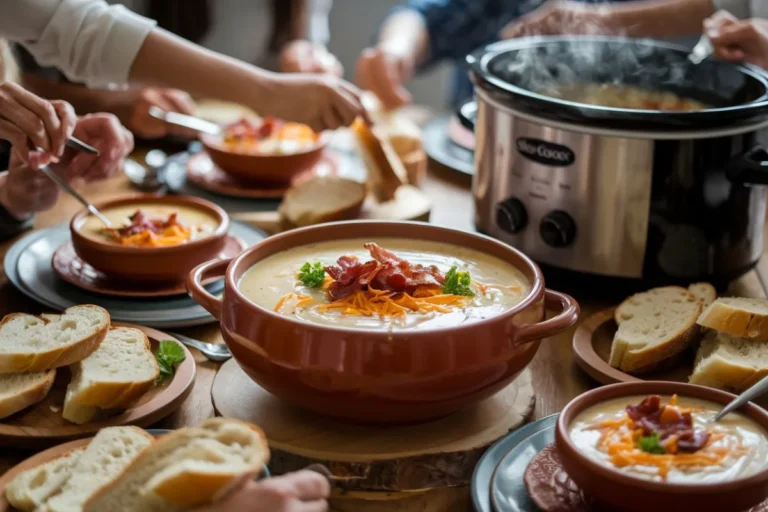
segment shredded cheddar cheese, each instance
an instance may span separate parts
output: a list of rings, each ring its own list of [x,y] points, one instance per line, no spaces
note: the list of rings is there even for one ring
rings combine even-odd
[[[452,307],[463,305],[468,297],[456,295],[438,294],[427,296],[414,297],[408,294],[402,294],[395,297],[391,292],[379,290],[370,289],[366,291],[360,290],[346,298],[317,306],[318,310],[322,312],[333,310],[341,311],[346,314],[362,316],[403,317],[409,312],[425,313],[430,312],[449,313]]]
[[[125,237],[118,238],[117,242],[124,246],[150,247],[169,246],[176,245],[187,242],[191,238],[192,229],[176,224],[168,227],[158,234],[148,230]]]

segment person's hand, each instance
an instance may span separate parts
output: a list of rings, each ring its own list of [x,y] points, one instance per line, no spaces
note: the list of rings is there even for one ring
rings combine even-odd
[[[30,166],[22,159],[20,153],[14,150],[11,154],[8,172],[0,186],[0,204],[13,216],[19,219],[23,219],[37,212],[48,210],[54,206],[59,196],[59,190],[57,185],[38,169]]]
[[[260,512],[324,512],[328,510],[328,505],[326,500],[330,493],[330,485],[325,477],[315,472],[305,470],[276,477],[257,482],[250,480],[230,493],[223,499],[212,504],[195,510],[195,512],[232,512],[237,511]]]
[[[351,84],[339,78],[328,75],[298,74],[276,74],[268,86],[271,90],[269,106],[269,110],[258,113],[276,117],[284,120],[307,124],[315,131],[331,130],[352,124],[359,115],[369,122],[369,118],[363,107],[359,90]]]
[[[411,58],[401,52],[397,52],[378,47],[365,49],[358,60],[356,68],[356,81],[364,89],[372,91],[380,100],[385,110],[390,110],[412,102],[412,96],[403,85],[414,73],[415,63]]]
[[[185,92],[174,89],[145,88],[139,91],[138,96],[132,106],[128,121],[128,126],[137,136],[147,139],[162,138],[171,135],[190,139],[196,137],[197,133],[193,130],[171,125],[148,114],[150,107],[155,106],[167,112],[175,112],[194,116],[195,110],[195,104],[191,96]]]
[[[768,20],[756,18],[745,20],[739,20],[727,11],[720,11],[704,21],[704,32],[710,40],[713,46],[715,56],[728,61],[745,61],[759,66],[768,69]]]
[[[63,154],[66,141],[71,135],[77,118],[71,105],[62,101],[47,101],[31,93],[15,83],[3,82],[0,86],[0,138],[10,141],[19,158],[24,162],[36,166],[44,165],[59,158]]]
[[[607,32],[600,19],[600,8],[573,1],[551,0],[538,9],[511,22],[500,33],[502,39],[509,39],[528,36],[543,35],[575,34],[582,35],[601,34]]]
[[[74,136],[99,150],[98,156],[68,148],[60,162],[56,164],[55,168],[65,171],[69,180],[82,180],[88,182],[104,179],[114,175],[122,169],[125,157],[133,150],[133,137],[130,131],[122,126],[115,115],[104,113],[85,115],[79,119],[73,133]]]
[[[281,72],[292,73],[305,73],[328,74],[339,77],[343,76],[343,67],[338,60],[324,45],[310,42],[305,40],[294,40],[285,45],[279,55],[279,64]]]

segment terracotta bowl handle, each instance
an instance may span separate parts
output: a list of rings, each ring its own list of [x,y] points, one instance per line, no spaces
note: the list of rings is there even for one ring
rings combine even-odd
[[[207,291],[202,285],[202,281],[212,278],[224,278],[227,267],[233,258],[220,260],[212,260],[198,266],[191,271],[186,280],[186,287],[189,294],[194,301],[200,305],[210,313],[218,320],[220,317],[222,306],[222,301]]]
[[[546,289],[545,292],[545,307],[551,310],[560,311],[558,315],[550,319],[545,320],[539,323],[520,326],[515,332],[513,336],[514,343],[521,344],[543,339],[560,332],[574,325],[579,318],[580,308],[578,304],[573,298],[566,294]]]

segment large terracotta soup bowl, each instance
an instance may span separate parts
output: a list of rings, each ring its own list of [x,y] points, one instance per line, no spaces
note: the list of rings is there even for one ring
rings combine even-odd
[[[589,417],[596,407],[614,408],[616,404],[636,405],[638,396],[661,395],[663,402],[672,395],[678,395],[681,406],[686,407],[684,400],[705,400],[711,408],[706,413],[712,415],[736,397],[732,394],[706,387],[665,381],[645,381],[610,385],[595,389],[579,396],[567,405],[558,418],[555,433],[555,443],[559,457],[568,475],[588,497],[596,501],[600,510],[623,512],[679,512],[683,511],[708,512],[737,512],[746,511],[768,498],[768,461],[764,451],[746,452],[755,462],[755,473],[733,474],[708,481],[685,480],[675,475],[653,479],[640,476],[630,471],[631,466],[618,467],[608,460],[600,461],[589,455],[590,449],[575,442],[574,429],[582,425],[577,418]],[[768,411],[750,403],[716,423],[710,419],[702,422],[708,428],[727,428],[746,417],[763,437],[768,430]],[[683,471],[706,475],[706,471],[721,470],[718,466],[699,468],[682,467]],[[691,456],[681,451],[684,456]]]
[[[82,260],[111,278],[118,280],[151,284],[183,282],[193,268],[202,263],[219,257],[226,244],[226,239],[229,227],[229,218],[225,211],[211,202],[188,196],[171,196],[135,195],[108,201],[95,205],[108,218],[115,212],[133,212],[140,210],[159,219],[159,212],[166,216],[171,212],[177,212],[183,223],[185,214],[206,224],[207,230],[206,235],[177,245],[146,247],[122,245],[111,240],[105,236],[98,236],[96,230],[104,226],[85,209],[75,215],[70,224],[72,243],[76,253]]]
[[[410,423],[446,416],[492,395],[512,382],[529,364],[543,339],[563,331],[575,323],[578,317],[579,307],[572,297],[545,289],[541,271],[529,258],[510,246],[481,235],[421,223],[399,222],[351,221],[319,225],[290,231],[265,239],[230,261],[208,262],[194,270],[186,283],[193,299],[219,319],[223,336],[240,366],[258,384],[279,398],[322,414],[363,423]],[[258,305],[243,294],[238,284],[245,273],[254,265],[277,253],[315,244],[353,239],[383,243],[392,238],[427,243],[448,244],[498,258],[503,266],[510,265],[529,282],[530,290],[516,306],[487,318],[449,326],[402,330],[383,328],[354,328],[308,322]],[[223,298],[214,297],[201,286],[201,282],[213,277],[225,277]],[[557,310],[556,316],[545,321],[545,308]]]

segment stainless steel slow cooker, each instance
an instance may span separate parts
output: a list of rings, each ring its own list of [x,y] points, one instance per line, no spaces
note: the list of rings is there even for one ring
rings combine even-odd
[[[476,228],[515,246],[546,267],[600,276],[627,278],[655,284],[707,280],[721,286],[754,267],[762,253],[768,174],[768,155],[760,143],[768,142],[768,74],[756,67],[711,61],[695,66],[687,60],[687,49],[657,41],[602,37],[541,37],[500,42],[469,55],[470,74],[476,86],[476,101],[462,106],[460,117],[476,134],[475,173],[473,184]],[[538,93],[556,83],[628,84],[651,90],[669,91],[708,105],[705,110],[678,112],[613,108],[576,103]]]

